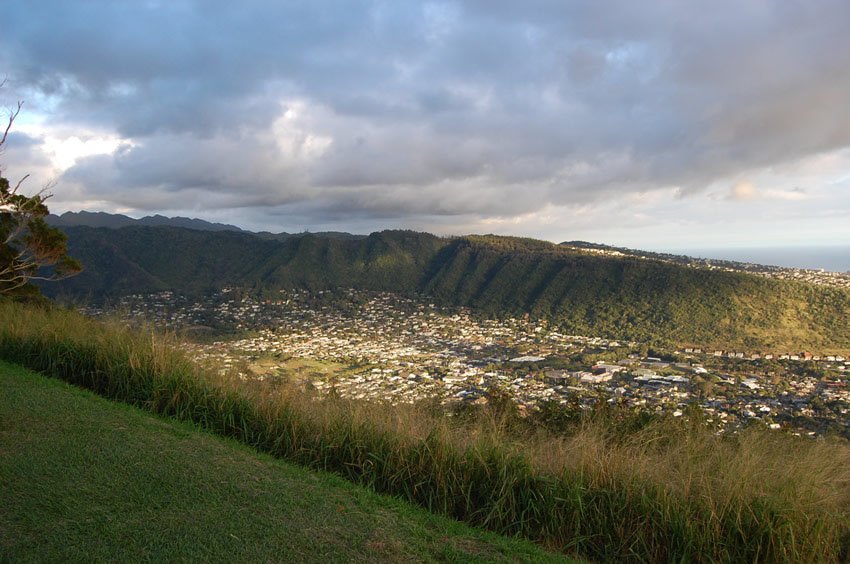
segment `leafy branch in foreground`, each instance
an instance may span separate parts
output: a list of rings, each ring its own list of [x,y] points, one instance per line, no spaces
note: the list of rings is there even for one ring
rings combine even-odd
[[[31,280],[59,280],[79,273],[82,269],[80,263],[67,254],[67,238],[65,234],[46,223],[44,218],[50,213],[45,203],[50,196],[45,189],[31,196],[20,193],[20,187],[29,175],[24,176],[13,187],[0,169],[0,295],[9,295],[28,285]],[[17,108],[9,112],[8,122],[0,139],[0,153],[4,147],[10,130],[22,107],[22,102],[18,102]]]

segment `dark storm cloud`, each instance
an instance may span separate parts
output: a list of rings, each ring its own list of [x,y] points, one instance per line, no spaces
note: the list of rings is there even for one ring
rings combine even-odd
[[[319,218],[341,213],[379,218],[452,214],[505,215],[534,211],[548,204],[570,204],[661,187],[679,186],[685,194],[699,191],[717,180],[850,144],[850,72],[850,5],[842,0],[688,3],[669,0],[594,2],[475,0],[430,3],[374,2],[174,2],[26,2],[6,11],[0,60],[16,94],[33,97],[52,124],[116,132],[134,145],[113,155],[83,158],[64,175],[95,197],[139,209],[178,208],[178,198],[196,198],[198,207],[304,206]]]

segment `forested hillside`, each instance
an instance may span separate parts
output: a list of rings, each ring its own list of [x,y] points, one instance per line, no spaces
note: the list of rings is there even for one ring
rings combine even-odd
[[[724,348],[850,350],[850,294],[845,290],[768,279],[745,274],[685,267],[647,259],[597,256],[537,240],[489,236],[446,238],[406,231],[384,231],[358,240],[307,234],[276,240],[241,232],[214,232],[165,227],[128,227],[120,229],[68,227],[71,252],[87,266],[84,274],[45,289],[55,294],[94,298],[167,289],[192,293],[232,286],[272,290],[284,288],[330,289],[340,287],[429,294],[442,303],[470,306],[486,315],[530,315],[551,320],[570,332]]]
[[[534,316],[549,319],[582,334],[600,334],[644,340],[668,340],[678,344],[694,344],[700,346],[759,348],[850,347],[847,328],[850,317],[850,294],[845,290],[768,279],[746,274],[686,267],[632,257],[604,257],[584,254],[544,243],[487,237],[458,239],[449,244],[433,262],[424,286],[425,291],[451,303],[467,305],[491,314],[502,312],[513,314],[529,313]]]

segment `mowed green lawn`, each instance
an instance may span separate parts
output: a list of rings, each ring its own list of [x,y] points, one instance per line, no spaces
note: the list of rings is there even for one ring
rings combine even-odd
[[[564,561],[531,543],[480,531],[352,485],[332,475],[312,472],[257,453],[244,446],[126,406],[112,403],[85,391],[0,361],[0,561],[59,561],[148,560],[340,562],[359,561]]]

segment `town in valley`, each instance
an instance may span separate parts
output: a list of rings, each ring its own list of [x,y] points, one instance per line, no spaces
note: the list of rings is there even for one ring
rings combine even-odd
[[[764,425],[774,430],[812,436],[834,433],[850,437],[850,360],[839,354],[820,354],[816,351],[763,352],[696,348],[662,349],[639,343],[592,336],[572,335],[539,319],[523,318],[486,319],[467,309],[438,306],[426,297],[342,289],[331,291],[287,290],[272,295],[227,287],[198,298],[171,292],[128,295],[108,304],[80,307],[85,314],[95,317],[110,315],[149,323],[179,335],[181,344],[195,360],[223,374],[266,381],[293,381],[317,391],[354,399],[406,403],[436,400],[447,406],[486,403],[495,391],[513,398],[521,413],[530,413],[542,406],[560,405],[586,411],[603,402],[632,410],[672,417],[693,416],[695,407],[705,423],[722,432],[732,432],[746,425]]]

